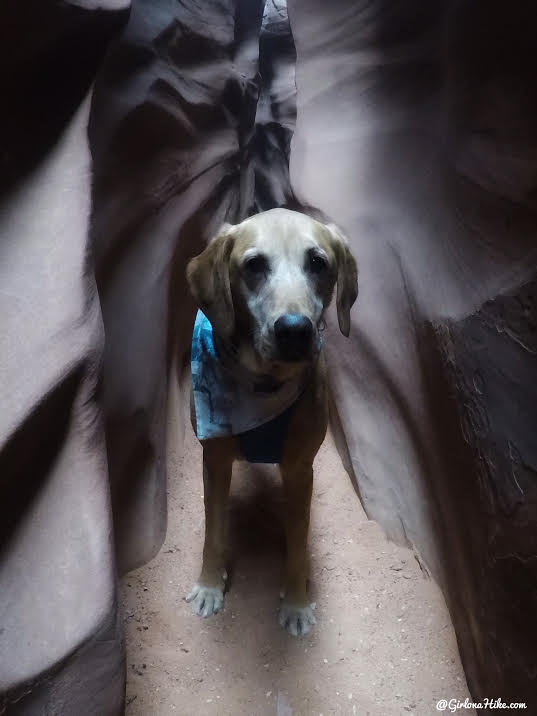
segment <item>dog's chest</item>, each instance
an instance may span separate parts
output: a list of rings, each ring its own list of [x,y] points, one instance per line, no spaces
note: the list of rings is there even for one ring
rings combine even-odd
[[[293,404],[281,414],[272,420],[246,432],[238,434],[241,453],[244,458],[249,462],[254,463],[280,463],[283,456],[285,441],[295,404]]]
[[[303,388],[303,381],[299,380],[285,384],[276,390],[256,390],[246,386],[224,367],[215,348],[211,324],[205,315],[199,310],[193,331],[191,364],[193,396],[197,437],[202,440],[233,435],[238,436],[243,456],[250,462],[280,462],[293,407]]]

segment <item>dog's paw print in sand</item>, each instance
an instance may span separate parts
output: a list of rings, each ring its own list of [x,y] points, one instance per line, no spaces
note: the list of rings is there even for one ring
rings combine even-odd
[[[297,606],[283,602],[280,607],[279,620],[280,625],[292,636],[301,636],[307,634],[316,621],[313,611],[315,608],[315,604],[303,606]]]
[[[205,618],[217,613],[222,609],[224,598],[223,589],[219,587],[210,587],[201,585],[197,582],[185,599],[192,607],[192,611],[197,615]]]

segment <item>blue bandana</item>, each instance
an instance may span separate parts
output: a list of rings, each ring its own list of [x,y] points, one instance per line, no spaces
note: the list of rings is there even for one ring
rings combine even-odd
[[[269,376],[250,376],[233,361],[233,356],[225,355],[222,347],[216,348],[211,323],[202,312],[198,311],[193,331],[191,361],[192,383],[197,437],[201,440],[238,434],[244,457],[251,462],[280,462],[283,451],[283,445],[294,404],[304,388],[304,376],[279,384]]]

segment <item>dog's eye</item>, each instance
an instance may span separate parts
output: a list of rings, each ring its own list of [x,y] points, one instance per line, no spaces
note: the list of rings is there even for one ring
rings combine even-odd
[[[261,255],[251,257],[244,262],[243,266],[246,271],[251,274],[258,275],[264,274],[268,272],[268,262],[266,258]]]
[[[310,252],[308,255],[308,265],[311,272],[315,274],[319,274],[325,271],[328,267],[328,263],[324,256],[318,253],[314,252]]]

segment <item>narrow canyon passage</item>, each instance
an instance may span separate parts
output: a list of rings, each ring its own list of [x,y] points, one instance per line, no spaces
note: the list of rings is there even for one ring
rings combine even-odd
[[[4,105],[0,181],[0,715],[122,716],[125,708],[125,625],[127,633],[128,714],[379,714],[432,714],[438,699],[492,699],[527,704],[527,714],[537,714],[537,440],[537,69],[535,3],[453,2],[362,0],[39,0],[3,3],[0,54]],[[196,306],[185,281],[185,267],[222,227],[276,206],[317,212],[340,227],[359,266],[359,291],[348,339],[340,334],[333,310],[326,315],[325,350],[345,464],[356,483],[359,500],[329,438],[317,460],[311,539],[313,593],[319,624],[308,638],[291,641],[277,624],[278,594],[283,551],[279,481],[272,470],[239,466],[233,484],[231,536],[235,567],[224,613],[201,622],[183,600],[198,572],[203,536],[201,450],[177,401],[167,410],[171,363],[188,359]]]

